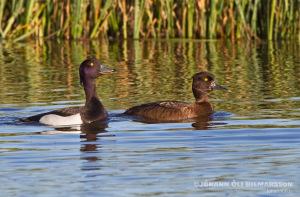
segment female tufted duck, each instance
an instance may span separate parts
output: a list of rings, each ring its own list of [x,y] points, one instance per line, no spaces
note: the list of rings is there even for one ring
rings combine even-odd
[[[82,62],[79,69],[80,81],[84,88],[86,96],[86,102],[84,106],[80,107],[74,107],[61,109],[41,114],[36,115],[26,118],[19,120],[23,122],[34,121],[38,121],[45,124],[54,125],[65,125],[76,124],[89,123],[106,119],[109,116],[105,108],[99,99],[97,94],[96,89],[95,79],[102,75],[107,74],[111,74],[117,70],[115,69],[108,68],[102,65],[100,61],[94,58],[90,58]]]
[[[213,89],[218,90],[227,90],[227,89],[219,85],[214,81],[214,77],[210,74],[206,72],[198,72],[193,77],[193,81],[192,88],[193,92],[196,102],[192,104],[176,101],[164,101],[145,104],[135,106],[126,110],[123,114],[142,117],[155,120],[166,121],[170,121],[186,119],[193,118],[201,116],[205,116],[213,114],[213,108],[211,103],[209,102],[207,92]]]

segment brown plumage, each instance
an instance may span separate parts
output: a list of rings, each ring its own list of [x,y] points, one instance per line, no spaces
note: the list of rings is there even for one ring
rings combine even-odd
[[[217,84],[214,80],[213,76],[206,72],[199,72],[193,76],[193,83],[192,88],[193,92],[196,102],[191,104],[186,103],[177,101],[163,101],[144,104],[132,107],[125,111],[124,114],[129,115],[142,117],[155,120],[177,120],[193,118],[201,116],[205,116],[210,115],[214,112],[213,107],[209,101],[207,93],[212,89],[221,90],[227,90],[227,89]]]

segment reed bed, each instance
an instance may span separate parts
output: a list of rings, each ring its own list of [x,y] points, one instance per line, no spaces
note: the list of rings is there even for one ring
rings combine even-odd
[[[0,34],[2,38],[11,39],[14,41],[18,41],[28,37],[78,39],[102,37],[123,38],[173,38],[224,39],[228,38],[232,40],[241,39],[266,39],[270,40],[289,39],[300,39],[300,31],[299,26],[300,0],[126,0],[9,0],[0,0]]]

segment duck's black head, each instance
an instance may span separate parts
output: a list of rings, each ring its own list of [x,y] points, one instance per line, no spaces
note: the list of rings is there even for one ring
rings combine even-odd
[[[80,79],[81,86],[82,85],[84,85],[87,80],[94,80],[100,76],[106,74],[112,74],[117,70],[115,69],[109,68],[103,65],[102,65],[100,61],[94,58],[89,58],[82,62],[79,69]]]
[[[218,90],[227,90],[227,88],[221,86],[216,83],[213,76],[209,73],[205,72],[198,72],[200,73],[196,73],[193,77],[193,84],[192,86],[194,94],[197,100],[200,99],[201,92],[207,92],[213,90],[211,89]],[[197,98],[198,97],[200,98]]]

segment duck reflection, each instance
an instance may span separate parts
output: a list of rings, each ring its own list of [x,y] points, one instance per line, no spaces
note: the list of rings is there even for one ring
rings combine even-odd
[[[63,126],[55,127],[55,130],[42,132],[42,134],[46,134],[73,133],[80,134],[80,138],[81,140],[80,144],[81,159],[89,161],[90,162],[83,162],[82,170],[98,170],[100,169],[100,165],[95,161],[100,160],[99,156],[99,152],[101,149],[101,143],[99,142],[101,137],[113,137],[116,135],[111,135],[103,134],[109,132],[105,129],[108,128],[108,122],[106,121],[104,122],[97,122],[71,126]]]
[[[186,130],[207,130],[211,129],[216,126],[221,125],[225,125],[228,123],[222,122],[213,122],[219,119],[213,116],[206,116],[194,118],[179,120],[169,121],[171,120],[155,120],[142,118],[134,116],[133,117],[132,115],[131,120],[138,122],[141,122],[149,124],[168,123],[190,123],[191,121],[192,125],[191,123],[192,128],[186,128]]]
[[[82,156],[83,159],[90,161],[94,161],[98,160],[98,157],[93,155],[92,153],[94,153],[98,151],[97,149],[100,148],[98,142],[100,137],[114,137],[114,135],[100,135],[103,133],[109,132],[105,129],[108,128],[108,123],[106,122],[94,122],[96,123],[84,124],[81,127],[81,131],[80,138],[82,139],[80,151],[84,152],[82,153],[87,153],[86,156]]]
[[[95,122],[93,123],[85,124],[81,125],[80,130],[81,147],[80,148],[81,156],[80,156],[82,160],[86,160],[88,162],[82,162],[81,170],[85,171],[89,171],[92,170],[92,171],[101,169],[101,165],[98,161],[102,159],[99,156],[99,152],[101,152],[101,145],[100,138],[103,137],[113,137],[116,135],[111,135],[103,134],[109,132],[105,129],[108,128],[108,122]],[[90,174],[87,176],[97,176],[94,174]]]

